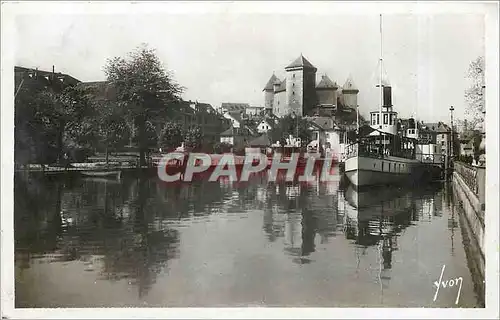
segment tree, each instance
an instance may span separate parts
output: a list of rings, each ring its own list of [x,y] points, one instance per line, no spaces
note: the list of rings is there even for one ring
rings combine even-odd
[[[129,140],[131,133],[120,109],[116,108],[115,104],[108,102],[99,105],[99,116],[95,118],[96,136],[97,144],[105,148],[106,158],[106,162],[108,162],[109,153],[109,149],[115,150],[120,147],[126,145]]]
[[[158,135],[156,129],[156,128],[151,121],[147,121],[146,123],[145,130],[145,142],[146,146],[148,149],[152,148],[156,148],[158,145]]]
[[[23,163],[36,161],[45,163],[60,160],[62,154],[65,147],[71,147],[85,142],[92,130],[90,122],[92,115],[88,93],[83,88],[70,86],[64,88],[58,81],[54,82],[52,78],[46,79],[45,77],[37,76],[35,72],[31,77],[23,79],[16,92],[15,105],[15,141],[16,163]]]
[[[185,143],[186,147],[191,149],[192,150],[197,150],[201,147],[202,143],[203,136],[200,127],[196,126],[187,131],[185,137]]]
[[[484,86],[485,82],[484,79],[485,61],[483,56],[479,56],[478,58],[470,63],[469,68],[467,72],[467,76],[471,83],[471,85],[465,92],[465,99],[467,104],[466,113],[470,118],[471,125],[474,127],[479,123],[484,121],[483,111],[485,111],[484,100]]]
[[[169,150],[180,146],[184,139],[182,128],[178,123],[172,122],[167,122],[162,129],[159,140],[159,147],[160,147],[166,150]]]
[[[286,144],[286,139],[291,135],[295,137],[297,133],[303,143],[303,145],[309,142],[310,139],[309,122],[305,119],[301,117],[295,118],[290,115],[288,115],[283,117],[279,120],[278,124],[274,126],[270,132],[270,137],[272,138],[272,142],[280,141],[281,145]]]
[[[46,139],[49,148],[54,148],[56,152],[57,161],[60,161],[65,147],[77,145],[88,142],[93,130],[92,121],[93,114],[92,107],[88,94],[84,89],[77,87],[68,87],[61,92],[55,92],[51,90],[44,90],[37,93],[35,97],[35,113],[33,121],[39,124],[37,127],[41,129]]]
[[[146,48],[148,46],[142,46],[129,54],[127,59],[120,57],[116,57],[107,61],[104,69],[108,80],[115,88],[117,93],[117,103],[120,108],[124,109],[126,118],[133,122],[137,129],[138,143],[140,154],[140,159],[141,165],[145,164],[145,153],[148,148],[148,136],[147,125],[148,121],[159,115],[170,111],[166,107],[180,100],[180,95],[183,90],[173,79],[170,73],[166,71],[154,50]]]

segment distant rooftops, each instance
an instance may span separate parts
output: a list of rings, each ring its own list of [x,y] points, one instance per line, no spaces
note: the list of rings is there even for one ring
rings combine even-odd
[[[232,112],[239,111],[244,112],[246,109],[247,108],[251,106],[247,103],[222,103],[221,105],[221,109],[223,109],[227,111],[228,112]]]
[[[14,66],[14,70],[16,78],[20,80],[23,77],[27,77],[31,78],[34,77],[38,77],[38,78],[42,77],[48,80],[53,76],[61,82],[70,85],[74,85],[81,82],[81,81],[69,75],[60,72],[56,72],[41,70],[34,68],[29,68],[18,66]]]

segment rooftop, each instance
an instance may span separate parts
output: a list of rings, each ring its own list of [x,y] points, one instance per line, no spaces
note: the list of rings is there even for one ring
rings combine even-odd
[[[280,80],[274,75],[276,74],[273,74],[267,83],[263,90],[264,91],[273,91],[274,89],[274,83]]]
[[[262,135],[249,142],[249,145],[253,147],[259,147],[266,146],[270,146],[271,144],[270,140],[267,134],[262,134]]]
[[[32,68],[28,68],[20,66],[15,66],[14,68],[16,83],[21,81],[22,78],[27,77],[42,77],[48,80],[53,75],[63,83],[70,85],[74,85],[81,82],[81,81],[67,74],[59,72],[55,72],[36,69]]]
[[[332,89],[336,90],[338,87],[327,75],[323,75],[321,80],[316,87],[318,89]]]
[[[245,111],[246,107],[247,108],[251,106],[247,103],[222,103],[221,106],[222,109],[226,109],[228,112],[241,111]]]
[[[284,79],[280,84],[278,88],[277,88],[275,92],[279,92],[286,91],[286,79]]]
[[[311,69],[316,71],[317,69],[301,54],[300,56],[285,68],[285,70],[288,69],[300,68],[305,69]]]
[[[336,128],[335,123],[333,119],[329,117],[305,117],[305,119],[313,123],[319,127],[324,130],[330,130]]]
[[[359,91],[355,84],[354,83],[352,79],[352,76],[350,75],[343,86],[343,91]]]
[[[450,129],[448,125],[442,122],[437,122],[439,123],[423,123],[422,125],[422,129],[425,130],[434,131],[438,133],[446,133],[450,132]]]

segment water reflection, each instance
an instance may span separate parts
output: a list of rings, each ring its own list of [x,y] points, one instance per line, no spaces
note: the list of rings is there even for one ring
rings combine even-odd
[[[262,215],[262,235],[267,243],[278,246],[280,253],[293,265],[325,265],[324,248],[348,240],[351,252],[356,256],[356,271],[359,275],[361,257],[368,255],[370,249],[376,250],[377,256],[372,262],[376,265],[378,282],[382,291],[394,276],[390,273],[396,263],[394,255],[399,249],[400,239],[407,229],[419,223],[431,223],[435,217],[440,217],[449,199],[443,196],[441,186],[431,186],[426,189],[383,188],[367,191],[357,191],[351,185],[345,186],[340,180],[328,182],[286,182],[283,175],[276,181],[269,181],[266,174],[256,174],[247,182],[233,182],[223,178],[216,182],[200,181],[166,184],[154,178],[125,178],[118,182],[104,179],[80,179],[55,181],[15,177],[15,217],[16,263],[21,270],[28,269],[36,260],[51,263],[76,262],[85,266],[85,271],[97,273],[98,280],[117,282],[124,281],[136,287],[139,298],[146,297],[159,276],[168,275],[171,262],[182,257],[181,240],[186,229],[198,222],[208,223],[215,218],[231,222],[257,215]],[[452,232],[458,225],[453,214],[449,226]],[[237,224],[227,224],[228,229]]]
[[[139,296],[144,295],[155,281],[155,277],[167,267],[167,261],[179,254],[176,250],[179,239],[178,231],[156,223],[155,218],[157,211],[153,211],[151,201],[154,185],[152,181],[140,179],[121,184],[105,181],[85,180],[69,185],[62,183],[43,183],[43,181],[27,181],[18,179],[16,183],[16,210],[15,231],[17,256],[23,260],[22,267],[28,267],[26,257],[42,256],[51,262],[64,261],[80,261],[86,265],[86,271],[92,271],[100,265],[100,274],[103,279],[111,280],[128,279],[138,287]],[[38,203],[29,203],[38,198]]]

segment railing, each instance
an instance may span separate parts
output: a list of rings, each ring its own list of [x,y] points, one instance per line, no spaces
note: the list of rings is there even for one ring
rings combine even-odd
[[[465,183],[470,189],[478,198],[481,204],[484,204],[485,196],[485,167],[471,166],[462,162],[454,162],[454,171],[459,174],[462,179]]]
[[[410,149],[394,150],[390,148],[386,148],[376,147],[361,143],[356,143],[358,144],[353,144],[346,147],[343,156],[346,159],[357,156],[362,156],[374,158],[386,158],[391,156],[409,159],[414,159],[415,154],[414,149]]]

